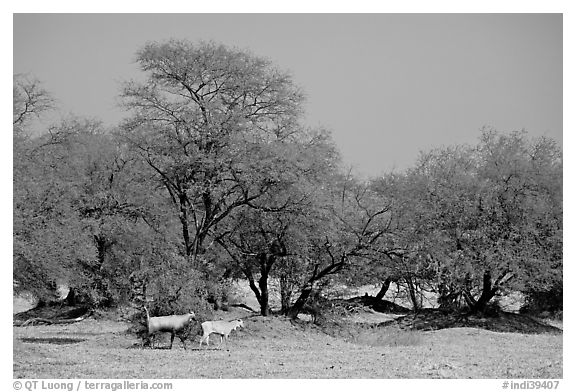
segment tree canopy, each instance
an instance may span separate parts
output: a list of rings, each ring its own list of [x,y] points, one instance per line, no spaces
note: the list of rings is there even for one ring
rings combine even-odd
[[[282,313],[296,317],[313,295],[333,285],[381,284],[380,298],[394,281],[418,308],[423,306],[421,292],[435,293],[440,307],[462,307],[481,312],[494,297],[512,290],[531,293],[557,289],[562,283],[562,150],[551,138],[531,138],[523,131],[504,133],[488,128],[481,130],[477,144],[448,146],[423,152],[412,168],[363,180],[346,171],[329,131],[303,126],[304,94],[291,77],[268,60],[246,51],[211,42],[168,41],[148,43],[136,53],[143,78],[123,84],[120,97],[128,116],[118,126],[106,128],[98,121],[69,116],[34,136],[29,129],[30,121],[54,107],[54,100],[36,80],[16,75],[13,88],[14,182],[14,281],[16,290],[32,292],[42,299],[52,298],[58,285],[69,285],[94,306],[109,306],[137,301],[154,302],[155,312],[189,311],[190,306],[206,310],[226,297],[229,283],[243,278],[253,291],[263,315],[269,315],[272,281],[279,286]]]

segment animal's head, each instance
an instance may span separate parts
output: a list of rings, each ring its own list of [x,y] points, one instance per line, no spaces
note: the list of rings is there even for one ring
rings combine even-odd
[[[237,324],[238,327],[243,328],[244,328],[243,321],[241,319],[237,319],[239,320],[236,320]]]
[[[188,314],[189,318],[188,316],[188,321],[192,321],[194,319],[195,321],[195,314],[194,312],[190,310]]]

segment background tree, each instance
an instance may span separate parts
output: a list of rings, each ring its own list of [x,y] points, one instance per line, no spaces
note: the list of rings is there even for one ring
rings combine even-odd
[[[105,283],[112,275],[106,278],[106,270],[101,269],[105,253],[111,244],[102,232],[112,225],[112,220],[104,221],[104,216],[113,216],[123,207],[114,201],[111,190],[115,168],[111,156],[114,152],[114,147],[99,123],[72,118],[50,127],[49,132],[29,139],[16,156],[14,213],[15,247],[15,279],[21,288],[36,293],[42,298],[58,284],[82,286],[91,293],[90,302],[100,304],[111,299]],[[122,225],[117,220],[114,225]]]
[[[379,178],[372,179],[366,184],[371,194],[372,206],[383,205],[387,206],[384,216],[375,222],[381,234],[364,249],[364,257],[360,259],[347,272],[345,276],[347,283],[356,286],[366,284],[380,284],[380,289],[374,298],[381,301],[393,282],[397,286],[399,294],[405,295],[412,303],[415,309],[421,308],[421,296],[420,289],[421,285],[426,283],[425,266],[420,239],[420,233],[426,229],[419,218],[422,212],[417,199],[409,189],[411,185],[405,173],[388,173]]]
[[[277,182],[273,191],[253,202],[246,203],[248,208],[238,209],[231,217],[228,225],[220,225],[217,240],[220,245],[224,247],[233,263],[231,267],[240,271],[247,280],[260,305],[262,315],[269,315],[269,278],[280,278],[282,311],[287,312],[296,276],[288,275],[296,272],[296,268],[288,268],[298,256],[305,252],[303,233],[308,233],[309,222],[313,220],[313,210],[322,187],[338,166],[339,157],[334,148],[329,135],[324,132],[310,132],[301,134],[299,139],[291,138],[281,142],[282,151],[278,151],[274,162],[276,166],[270,169],[276,172],[282,172],[282,181]]]
[[[30,288],[33,293],[45,296],[52,295],[54,288],[49,282],[48,276],[60,274],[63,270],[59,264],[49,262],[54,258],[49,258],[43,264],[41,252],[44,246],[30,247],[29,243],[33,241],[44,241],[50,245],[52,236],[58,238],[57,234],[53,232],[50,222],[46,222],[41,213],[54,208],[43,201],[40,186],[34,181],[37,176],[34,161],[28,154],[32,147],[30,140],[31,130],[28,128],[34,117],[39,117],[46,111],[52,108],[54,101],[48,92],[44,90],[39,81],[22,75],[15,75],[13,87],[13,195],[14,243],[14,288],[17,293]],[[37,236],[30,230],[30,226],[37,222],[42,225],[42,234]]]
[[[14,271],[15,292],[32,292],[42,303],[54,299],[59,285],[70,286],[69,300],[72,305],[76,300],[96,306],[107,306],[127,300],[130,291],[128,275],[140,264],[140,255],[147,253],[146,245],[168,227],[162,220],[166,213],[158,210],[161,205],[147,186],[142,186],[142,179],[136,174],[141,172],[116,138],[97,121],[70,117],[48,127],[47,131],[32,133],[29,128],[33,119],[49,108],[53,101],[37,80],[16,76],[14,87]]]
[[[54,108],[55,104],[54,98],[42,86],[41,82],[34,78],[24,75],[19,74],[13,76],[13,131],[15,144],[17,144],[19,138],[28,136],[29,132],[27,127],[34,118],[38,118],[46,112]]]
[[[309,216],[308,227],[300,232],[306,233],[306,241],[300,245],[305,251],[298,256],[303,266],[301,270],[299,294],[288,313],[290,317],[295,318],[300,313],[313,292],[329,279],[346,270],[352,269],[358,261],[368,257],[371,248],[378,239],[383,236],[387,229],[388,214],[390,206],[388,201],[376,198],[367,185],[354,179],[350,175],[344,176],[335,175],[323,190],[322,197],[318,199],[315,208]]]
[[[435,267],[437,287],[442,299],[462,297],[473,311],[482,311],[495,295],[509,289],[523,290],[531,286],[547,286],[558,279],[562,264],[560,255],[562,222],[561,213],[561,176],[562,168],[560,151],[550,139],[530,140],[521,132],[504,135],[485,129],[476,147],[460,146],[436,150],[422,156],[418,165],[410,174],[412,183],[418,186],[413,190],[428,213],[419,218],[427,222],[428,230],[423,236],[429,259]]]

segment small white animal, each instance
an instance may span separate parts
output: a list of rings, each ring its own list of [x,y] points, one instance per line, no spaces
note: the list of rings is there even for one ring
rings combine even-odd
[[[220,348],[224,336],[224,340],[227,346],[228,337],[231,331],[235,330],[239,327],[242,328],[244,327],[243,322],[240,318],[236,320],[228,321],[204,321],[201,325],[203,331],[203,335],[201,339],[199,348],[201,347],[203,342],[206,341],[206,345],[209,346],[209,337],[211,333],[215,333],[220,335],[220,343],[217,348]]]

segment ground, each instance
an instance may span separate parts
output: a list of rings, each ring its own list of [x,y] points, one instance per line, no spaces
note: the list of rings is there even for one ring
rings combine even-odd
[[[236,308],[233,312],[223,312],[218,315],[225,319],[243,317],[245,329],[231,332],[228,348],[216,349],[215,345],[198,350],[198,337],[184,350],[179,340],[175,338],[173,350],[168,350],[168,333],[158,349],[140,348],[140,341],[133,335],[126,333],[128,324],[110,317],[95,315],[83,321],[68,325],[59,325],[14,327],[13,340],[14,357],[13,374],[17,378],[326,378],[562,378],[562,334],[549,332],[536,334],[496,332],[478,328],[452,328],[429,331],[417,331],[402,329],[400,324],[381,324],[395,316],[370,312],[354,314],[349,322],[371,323],[372,328],[344,329],[350,333],[327,334],[321,328],[304,321],[294,323],[282,317],[260,317]]]

